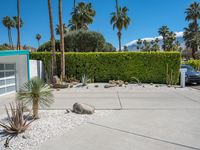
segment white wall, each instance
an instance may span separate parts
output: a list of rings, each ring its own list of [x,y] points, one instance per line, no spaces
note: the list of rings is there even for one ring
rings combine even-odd
[[[16,64],[16,86],[17,92],[21,86],[23,86],[24,83],[28,81],[28,72],[27,59],[27,55],[18,55],[14,56],[1,56],[0,59],[0,63],[9,63]]]
[[[43,68],[42,61],[32,60],[29,61],[30,67],[30,78],[36,77],[40,77],[38,78],[42,79],[44,74]]]

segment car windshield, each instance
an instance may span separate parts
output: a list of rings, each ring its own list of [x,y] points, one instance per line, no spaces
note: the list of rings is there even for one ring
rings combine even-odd
[[[181,66],[181,68],[183,68],[187,69],[187,72],[196,72],[196,71],[192,66],[186,65],[185,66]]]

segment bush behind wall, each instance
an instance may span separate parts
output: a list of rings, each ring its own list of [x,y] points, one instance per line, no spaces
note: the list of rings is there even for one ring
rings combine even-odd
[[[83,53],[70,53],[65,53],[66,59],[66,76],[74,75],[79,80],[84,73],[97,82],[107,82],[108,80],[112,80],[121,79],[127,81],[131,81],[131,77],[135,77],[139,79],[142,83],[166,83],[167,69],[167,64],[170,72],[172,71],[177,78],[173,79],[178,81],[179,77],[179,71],[181,59],[180,57],[180,53],[176,52],[118,52],[112,52],[104,53],[100,52],[90,53],[91,52]],[[45,66],[49,64],[48,62],[51,58],[51,53],[47,52],[43,52],[41,53],[31,53],[31,59],[35,59],[44,61]],[[58,72],[60,72],[60,53],[57,53],[57,58]]]

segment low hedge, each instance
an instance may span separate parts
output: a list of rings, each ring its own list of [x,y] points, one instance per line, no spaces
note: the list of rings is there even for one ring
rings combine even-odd
[[[173,75],[173,80],[178,82],[179,76],[179,71],[181,59],[180,57],[180,53],[176,52],[110,52],[106,53],[98,52],[92,53],[65,53],[66,59],[66,75],[69,76],[73,75],[79,80],[83,74],[85,74],[97,82],[107,82],[108,80],[112,80],[121,79],[127,81],[131,81],[131,78],[134,77],[138,78],[141,82],[146,83],[167,83],[167,76]],[[44,68],[49,68],[51,59],[51,53],[47,52],[35,52],[30,55],[30,59],[42,60],[46,67]],[[58,72],[60,72],[60,53],[57,53],[57,60]]]
[[[192,66],[198,70],[200,70],[200,60],[196,60],[190,59],[192,60],[189,60],[186,62],[183,63],[188,64]]]

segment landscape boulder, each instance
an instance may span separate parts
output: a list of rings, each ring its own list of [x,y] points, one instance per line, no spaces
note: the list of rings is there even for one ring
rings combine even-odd
[[[95,107],[87,104],[81,103],[76,103],[73,105],[73,109],[72,112],[79,114],[93,114],[95,111]]]

